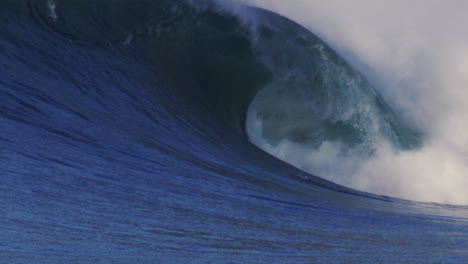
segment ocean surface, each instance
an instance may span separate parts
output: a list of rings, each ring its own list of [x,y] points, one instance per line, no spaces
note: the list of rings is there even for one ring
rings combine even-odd
[[[255,145],[273,146],[285,139],[310,148],[318,148],[328,141],[339,140],[341,148],[364,159],[375,154],[375,146],[383,139],[394,149],[409,151],[420,148],[425,139],[424,133],[407,125],[364,77],[318,37],[293,21],[269,11],[252,7],[229,9],[212,1],[156,0],[71,0],[67,1],[25,0],[2,0],[0,6],[0,263],[468,263],[468,206],[420,202],[379,195],[380,191],[362,192],[305,172],[263,151]],[[309,120],[303,120],[304,113],[309,113]],[[303,90],[309,84],[316,88]]]

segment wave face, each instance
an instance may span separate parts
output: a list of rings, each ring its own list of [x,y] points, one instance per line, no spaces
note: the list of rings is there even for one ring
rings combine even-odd
[[[152,0],[97,1],[93,0],[47,1],[8,0],[0,3],[0,213],[0,259],[5,263],[233,263],[388,262],[463,262],[467,256],[467,207],[413,202],[356,191],[305,173],[263,152],[248,141],[249,124],[256,115],[263,119],[268,142],[273,144],[283,137],[313,147],[331,139],[340,139],[348,149],[359,145],[363,155],[372,155],[375,145],[369,138],[385,138],[394,148],[406,150],[420,147],[422,136],[405,125],[366,80],[323,42],[303,28],[288,19],[261,9],[244,7],[234,10],[210,1]],[[270,106],[279,103],[277,93],[283,93],[291,113]],[[305,109],[316,114],[309,124],[303,123],[298,114]],[[314,90],[301,85],[312,81],[318,83]],[[351,105],[364,104],[354,112],[347,113]],[[309,97],[313,103],[309,106],[297,105]],[[320,130],[311,135],[310,124]],[[290,122],[283,131],[281,122]]]

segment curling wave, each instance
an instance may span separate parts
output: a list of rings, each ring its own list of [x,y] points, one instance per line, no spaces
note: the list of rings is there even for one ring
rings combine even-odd
[[[465,207],[413,202],[354,190],[303,172],[263,152],[248,141],[258,134],[270,145],[286,139],[315,149],[332,140],[339,140],[345,149],[357,149],[363,157],[375,155],[378,140],[385,140],[396,150],[420,149],[424,136],[405,124],[369,83],[322,41],[299,25],[272,12],[250,7],[229,8],[213,1],[155,0],[126,0],[106,1],[84,0],[8,0],[0,3],[0,227],[0,259],[6,263],[208,263],[254,263],[366,262],[433,261],[462,263],[466,256],[467,228]],[[305,112],[310,119],[302,120]]]

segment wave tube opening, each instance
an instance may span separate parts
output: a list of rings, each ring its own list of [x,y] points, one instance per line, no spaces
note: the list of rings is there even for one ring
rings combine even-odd
[[[466,140],[463,132],[466,121],[466,79],[464,59],[466,40],[459,38],[466,30],[462,27],[464,19],[457,4],[425,3],[413,3],[409,5],[384,1],[382,5],[363,0],[350,4],[333,1],[325,3],[319,1],[263,2],[249,0],[250,4],[273,10],[295,19],[327,40],[346,60],[341,59],[327,44],[314,40],[312,44],[306,42],[312,38],[309,33],[302,32],[293,38],[291,30],[272,25],[270,33],[261,32],[257,33],[276,45],[258,47],[259,53],[264,53],[263,62],[274,72],[272,81],[258,93],[249,107],[246,126],[251,141],[269,153],[307,172],[362,191],[412,200],[448,204],[467,204],[468,170]],[[401,13],[404,19],[395,22],[392,14]],[[453,19],[445,20],[445,16],[453,13]],[[428,21],[426,17],[433,17],[436,21]],[[383,6],[393,11],[388,13]],[[287,38],[280,34],[290,34]]]

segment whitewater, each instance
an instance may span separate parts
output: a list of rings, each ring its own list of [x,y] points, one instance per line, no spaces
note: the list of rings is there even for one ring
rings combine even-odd
[[[375,88],[405,123],[425,135],[421,146],[405,151],[393,148],[386,138],[369,132],[369,140],[379,141],[374,148],[372,157],[361,157],[354,151],[347,153],[340,140],[324,140],[319,147],[311,148],[285,138],[281,143],[273,144],[265,139],[264,125],[256,110],[261,105],[253,103],[250,116],[251,138],[253,142],[274,155],[307,171],[360,190],[419,201],[457,204],[468,204],[467,154],[465,128],[467,113],[467,97],[466,44],[468,40],[462,37],[467,34],[465,17],[462,11],[468,7],[466,3],[458,1],[443,3],[439,1],[356,1],[348,4],[337,1],[313,1],[255,1],[256,5],[269,8],[296,20],[333,45],[336,50],[373,82]],[[367,107],[367,103],[350,98],[354,108]],[[342,121],[348,119],[349,110],[334,119]],[[301,102],[294,100],[285,105],[286,111]],[[291,117],[277,126],[291,126]],[[297,113],[296,119],[304,113]]]
[[[468,216],[465,169],[465,77],[464,2],[404,1],[304,1],[112,0],[7,0],[0,3],[0,263],[466,263],[468,256]]]

